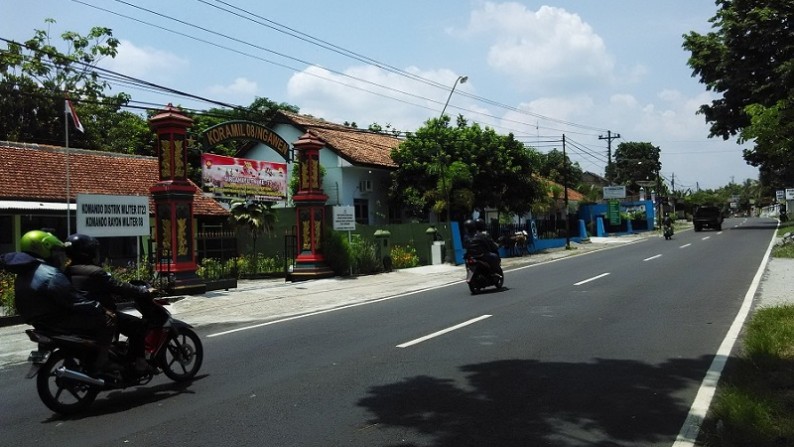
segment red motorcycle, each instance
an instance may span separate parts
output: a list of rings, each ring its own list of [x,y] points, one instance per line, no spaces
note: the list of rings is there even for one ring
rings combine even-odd
[[[97,342],[91,338],[39,328],[25,330],[28,336],[39,348],[31,353],[28,360],[33,364],[26,378],[37,377],[36,384],[39,397],[46,406],[55,412],[66,415],[77,413],[86,409],[91,405],[101,391],[113,390],[148,384],[160,371],[174,381],[181,382],[190,380],[199,372],[203,359],[203,348],[201,340],[190,325],[174,318],[165,307],[167,301],[151,297],[135,303],[136,307],[149,324],[145,339],[146,358],[150,369],[144,373],[136,372],[131,365],[110,372],[94,373],[89,368],[97,354]],[[117,338],[110,350],[110,361],[126,366],[128,343]]]

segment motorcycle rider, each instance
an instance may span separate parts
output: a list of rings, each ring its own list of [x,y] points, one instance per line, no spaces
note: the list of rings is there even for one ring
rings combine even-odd
[[[673,233],[673,221],[669,214],[670,213],[665,213],[662,222],[664,229],[665,234],[669,231],[669,234],[672,235]]]
[[[104,309],[98,301],[92,300],[84,294],[74,289],[67,276],[58,269],[63,265],[64,253],[64,244],[54,235],[46,231],[34,230],[24,234],[20,241],[21,252],[7,253],[0,258],[0,267],[16,275],[14,288],[16,308],[26,323],[40,329],[46,329],[89,336],[97,340],[98,348],[97,357],[91,367],[98,371],[108,371],[118,369],[118,365],[109,362],[108,355],[111,343],[116,329],[114,313]]]
[[[145,348],[146,322],[141,318],[122,312],[117,312],[117,306],[113,295],[117,295],[135,301],[149,297],[150,292],[147,287],[134,285],[117,279],[99,265],[99,252],[100,244],[98,240],[91,236],[77,233],[69,236],[65,244],[65,251],[70,261],[64,272],[74,287],[116,314],[118,331],[128,337],[128,359],[137,373],[145,373],[148,369],[148,363],[145,358]]]
[[[488,233],[484,220],[479,218],[475,221],[468,220],[463,223],[467,233],[465,237],[465,247],[467,250],[467,255],[475,257],[482,257],[488,264],[492,275],[495,281],[502,278],[498,273],[500,264],[500,258],[498,252],[498,246]]]

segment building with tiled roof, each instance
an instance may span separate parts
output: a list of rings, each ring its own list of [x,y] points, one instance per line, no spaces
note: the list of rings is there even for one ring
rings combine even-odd
[[[54,229],[59,237],[65,237],[68,231],[66,223],[67,167],[69,176],[68,189],[73,224],[70,226],[73,232],[77,194],[134,195],[149,196],[149,188],[158,181],[158,161],[156,157],[139,156],[52,146],[11,142],[0,142],[0,252],[15,250],[15,243],[24,232],[44,227]],[[229,213],[213,199],[204,196],[197,190],[194,202],[194,214],[199,219],[218,221],[226,219]],[[154,205],[150,196],[150,211]]]
[[[323,178],[323,190],[329,197],[327,205],[353,207],[356,221],[363,224],[399,223],[401,216],[395,211],[389,209],[388,191],[390,184],[390,172],[398,167],[391,157],[391,153],[402,141],[393,135],[358,129],[299,114],[281,111],[272,126],[272,130],[291,144],[307,133],[325,142],[325,146],[320,150],[320,163],[325,171]],[[237,157],[266,161],[284,161],[276,151],[262,143],[244,147]],[[290,160],[287,167],[288,177],[291,177],[293,164]],[[288,206],[285,200],[276,206]]]
[[[392,135],[353,128],[333,123],[307,116],[289,112],[282,112],[283,122],[294,124],[309,133],[324,140],[327,144],[327,148],[338,153],[341,157],[353,165],[374,167],[379,168],[394,169],[398,166],[391,158],[391,150],[396,149],[402,140]]]

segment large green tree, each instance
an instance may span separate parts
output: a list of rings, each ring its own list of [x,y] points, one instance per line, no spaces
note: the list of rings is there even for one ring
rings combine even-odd
[[[628,190],[637,194],[640,188],[638,181],[654,181],[658,180],[658,176],[661,169],[660,152],[660,148],[655,146],[648,142],[624,142],[619,144],[614,154],[613,164],[607,166],[606,173],[607,178],[612,178],[615,184],[622,185],[626,185]]]
[[[683,47],[692,53],[688,63],[693,72],[708,89],[721,95],[709,104],[702,105],[699,111],[710,125],[710,135],[726,138],[739,135],[740,142],[754,140],[755,148],[745,151],[745,159],[751,164],[759,167],[766,182],[794,182],[794,173],[787,162],[794,154],[794,128],[792,124],[792,98],[794,94],[794,9],[790,0],[717,0],[718,11],[711,21],[713,31],[703,34],[694,32],[684,35]]]
[[[544,178],[552,181],[561,185],[566,185],[570,188],[578,190],[581,183],[583,172],[578,163],[573,163],[568,156],[558,149],[553,149],[546,153],[540,154],[540,160],[541,164],[539,174]]]
[[[24,42],[6,42],[6,49],[0,49],[0,139],[60,145],[65,141],[64,100],[67,95],[76,103],[78,113],[85,122],[86,135],[71,131],[70,136],[74,146],[91,148],[106,136],[101,134],[112,114],[128,101],[129,97],[122,94],[112,97],[105,95],[110,86],[95,69],[101,59],[117,55],[119,42],[108,28],[94,27],[85,35],[70,31],[61,33],[59,42],[48,30],[35,29],[33,37]],[[106,107],[101,122],[95,123],[85,111],[89,107],[97,111],[99,107]],[[48,28],[56,23],[48,18],[45,22]],[[125,150],[130,152],[129,146],[138,146],[134,139]]]
[[[443,216],[448,210],[452,220],[458,220],[470,214],[473,210],[491,208],[510,213],[522,214],[528,211],[533,200],[542,195],[542,188],[539,181],[531,175],[537,171],[533,164],[531,151],[511,135],[505,136],[496,134],[491,128],[483,128],[476,124],[470,125],[460,115],[455,125],[450,125],[449,117],[428,120],[423,127],[408,135],[405,141],[392,152],[392,158],[399,166],[392,176],[391,196],[412,215],[421,217],[431,210]]]

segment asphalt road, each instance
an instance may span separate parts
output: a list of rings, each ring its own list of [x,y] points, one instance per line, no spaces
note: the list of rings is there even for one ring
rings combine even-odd
[[[160,379],[145,387],[101,395],[89,412],[79,418],[63,419],[55,416],[38,401],[33,381],[24,380],[25,365],[0,370],[0,445],[123,446],[531,446],[672,446],[712,359],[734,319],[771,238],[775,223],[751,225],[737,219],[726,220],[723,231],[683,232],[670,241],[654,238],[626,246],[507,272],[504,291],[471,296],[463,283],[395,299],[227,334],[202,332],[206,355],[201,377],[185,388]]]

